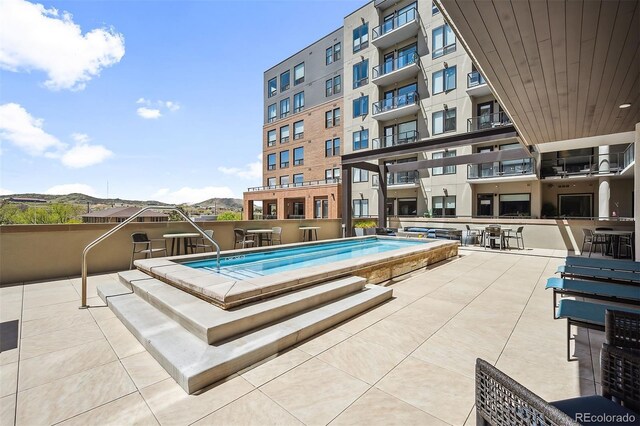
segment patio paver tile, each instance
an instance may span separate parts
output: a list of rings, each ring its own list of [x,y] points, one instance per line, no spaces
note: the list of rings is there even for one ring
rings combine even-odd
[[[166,370],[154,359],[149,352],[145,351],[121,359],[121,362],[131,377],[138,389],[140,389],[166,379],[170,377]]]
[[[249,369],[240,375],[255,386],[259,387],[310,359],[311,355],[304,351],[296,348],[295,348],[271,358],[264,362]]]
[[[159,424],[139,393],[135,392],[98,407],[62,422],[60,425],[69,426],[88,426],[92,425],[99,426],[106,425],[119,426],[123,425],[148,426]]]

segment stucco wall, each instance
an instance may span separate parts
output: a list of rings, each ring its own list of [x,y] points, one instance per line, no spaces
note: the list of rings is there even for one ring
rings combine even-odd
[[[8,225],[0,226],[0,285],[64,277],[77,276],[81,275],[82,252],[88,244],[112,228],[114,224],[74,224],[72,225]],[[95,247],[88,255],[88,268],[90,274],[125,270],[129,268],[132,246],[130,235],[137,230],[147,232],[149,238],[162,238],[163,234],[174,232],[195,232],[189,223],[183,222],[169,222],[165,223],[134,223],[127,226]],[[342,236],[340,220],[323,220],[304,220],[233,222],[202,222],[198,224],[204,229],[213,229],[215,233],[214,237],[223,250],[233,249],[233,228],[255,229],[279,226],[283,228],[282,243],[301,242],[302,236],[299,226],[320,226],[318,233],[319,239],[338,238]]]

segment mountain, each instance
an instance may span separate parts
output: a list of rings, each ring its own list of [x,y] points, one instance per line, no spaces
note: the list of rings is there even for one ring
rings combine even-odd
[[[207,207],[215,206],[219,211],[229,210],[238,211],[242,210],[243,204],[243,199],[227,198],[212,198],[207,200],[193,204],[194,206]]]

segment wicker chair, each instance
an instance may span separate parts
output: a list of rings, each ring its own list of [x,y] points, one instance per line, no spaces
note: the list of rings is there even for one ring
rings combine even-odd
[[[253,235],[248,235],[244,229],[239,228],[235,228],[234,231],[235,240],[234,241],[234,248],[235,250],[239,245],[242,249],[248,246],[253,246],[257,243]]]
[[[205,253],[209,248],[213,253],[214,247],[204,237],[200,237],[192,242],[190,241],[187,247],[191,249],[192,253],[197,253],[201,248]],[[204,230],[205,234],[209,237],[213,239],[214,235],[214,230]]]
[[[605,342],[611,346],[632,350],[640,352],[640,314],[630,312],[613,310],[607,310],[605,314]]]
[[[603,396],[595,395],[568,399],[549,403],[514,380],[489,363],[478,358],[476,362],[476,412],[478,425],[507,426],[551,425],[578,425],[585,413],[595,416],[601,415],[632,416],[637,419],[638,414],[634,412],[640,407],[640,356],[632,351],[614,347],[604,343],[601,354],[601,379]],[[613,396],[625,405],[620,405],[611,400]]]
[[[164,253],[165,257],[167,254],[166,244],[164,239],[149,239],[145,232],[136,232],[131,234],[132,242],[132,251],[130,263],[130,269],[132,269],[135,256],[138,254],[144,254],[146,258],[153,258],[154,253]],[[154,247],[155,243],[163,245],[161,247]]]

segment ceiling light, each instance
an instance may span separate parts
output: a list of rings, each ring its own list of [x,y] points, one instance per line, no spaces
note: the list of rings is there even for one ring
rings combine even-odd
[[[619,105],[620,110],[621,109],[625,109],[630,107],[632,105],[629,103],[626,103]]]

